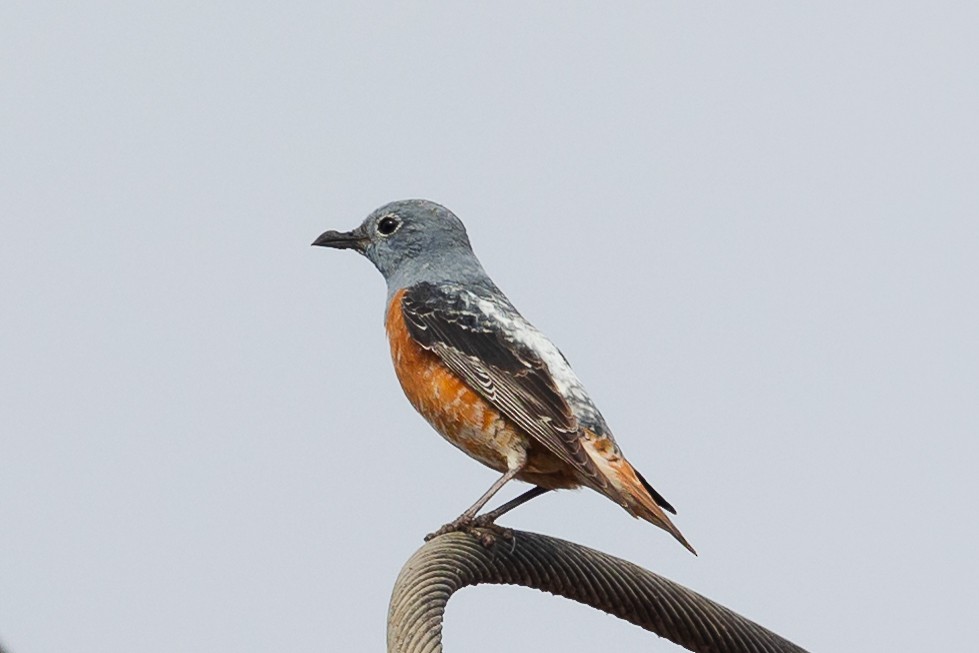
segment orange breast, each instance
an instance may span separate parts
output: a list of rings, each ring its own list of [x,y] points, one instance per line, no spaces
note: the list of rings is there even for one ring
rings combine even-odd
[[[493,407],[443,364],[437,355],[424,349],[411,337],[404,320],[401,304],[402,290],[393,297],[386,318],[386,329],[396,374],[404,392],[413,406],[441,435],[474,458],[499,471],[505,471],[507,449],[520,444],[517,440],[523,439]]]
[[[506,471],[508,454],[518,449],[527,453],[527,467],[517,478],[549,488],[565,488],[579,485],[569,467],[535,442],[446,366],[437,355],[421,347],[410,335],[400,306],[404,290],[400,290],[392,299],[388,309],[385,324],[395,371],[404,392],[411,404],[443,437],[475,459],[500,472]]]

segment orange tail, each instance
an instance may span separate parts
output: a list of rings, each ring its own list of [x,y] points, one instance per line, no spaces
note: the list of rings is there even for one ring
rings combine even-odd
[[[622,455],[611,439],[587,431],[582,441],[584,450],[609,482],[611,487],[592,487],[620,504],[632,515],[645,520],[667,531],[693,554],[697,555],[694,549],[667,516],[663,509],[675,514],[675,510],[632,466]]]
[[[636,517],[641,518],[667,531],[693,554],[697,555],[696,551],[687,541],[680,531],[672,522],[654,497],[659,498],[666,508],[673,512],[672,508],[642,477],[626,459],[622,458],[618,461],[610,462],[609,466],[614,472],[612,479],[614,485],[619,492],[621,499],[626,510]]]

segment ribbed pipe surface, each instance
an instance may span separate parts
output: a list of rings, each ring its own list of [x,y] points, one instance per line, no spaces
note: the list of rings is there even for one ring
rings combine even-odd
[[[468,534],[454,533],[438,537],[421,547],[405,564],[395,584],[389,609],[387,647],[389,653],[441,653],[441,636],[444,611],[451,594],[464,587],[484,583],[521,585],[559,595],[617,616],[695,652],[711,653],[761,653],[802,652],[806,651],[763,627],[678,584],[631,563],[574,543],[534,533],[515,531],[513,542],[500,540],[488,550]]]

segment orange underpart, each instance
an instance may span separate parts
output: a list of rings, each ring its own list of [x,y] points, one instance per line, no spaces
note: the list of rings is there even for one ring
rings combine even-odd
[[[393,297],[386,321],[386,328],[396,374],[407,397],[416,410],[444,437],[471,456],[500,471],[507,469],[505,453],[491,441],[494,426],[500,424],[501,416],[495,409],[456,375],[448,369],[437,355],[421,347],[409,334],[401,309],[401,291]]]
[[[446,366],[438,356],[420,346],[409,333],[401,308],[402,290],[393,296],[386,318],[386,329],[396,374],[406,396],[418,412],[448,441],[482,463],[501,472],[507,470],[507,458],[516,450],[527,454],[527,466],[516,478],[551,489],[577,487],[580,483],[576,480],[573,470],[544,448],[535,442]]]

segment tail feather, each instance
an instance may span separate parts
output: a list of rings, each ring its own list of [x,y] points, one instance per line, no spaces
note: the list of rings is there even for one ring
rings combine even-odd
[[[660,527],[671,535],[691,553],[697,556],[697,551],[693,548],[680,531],[666,515],[646,489],[645,485],[639,482],[639,477],[629,464],[629,471],[633,471],[637,482],[633,485],[628,478],[628,472],[624,473],[622,492],[625,502],[625,509],[634,515]]]
[[[632,515],[645,520],[661,528],[669,533],[693,554],[697,555],[696,551],[669,518],[663,508],[675,514],[670,504],[662,505],[666,501],[658,501],[657,498],[662,499],[624,458],[613,461],[605,461],[604,469],[609,472],[608,477],[612,483],[612,492],[604,492],[618,502]]]
[[[664,508],[675,514],[675,512],[668,503],[660,508],[663,502],[656,500],[661,498],[628,462],[622,459],[617,480],[620,492],[625,502],[624,506],[632,514],[664,529],[693,554],[697,555],[696,551],[664,512]]]
[[[694,549],[667,516],[663,509],[675,514],[675,510],[632,466],[621,454],[610,439],[597,436],[589,432],[582,442],[585,451],[611,484],[603,488],[592,486],[600,492],[619,503],[632,515],[645,520],[667,531],[693,554],[697,555]]]
[[[633,468],[634,471],[639,481],[659,506],[671,514],[676,515],[677,513],[675,509],[662,495],[658,493],[638,471]]]

